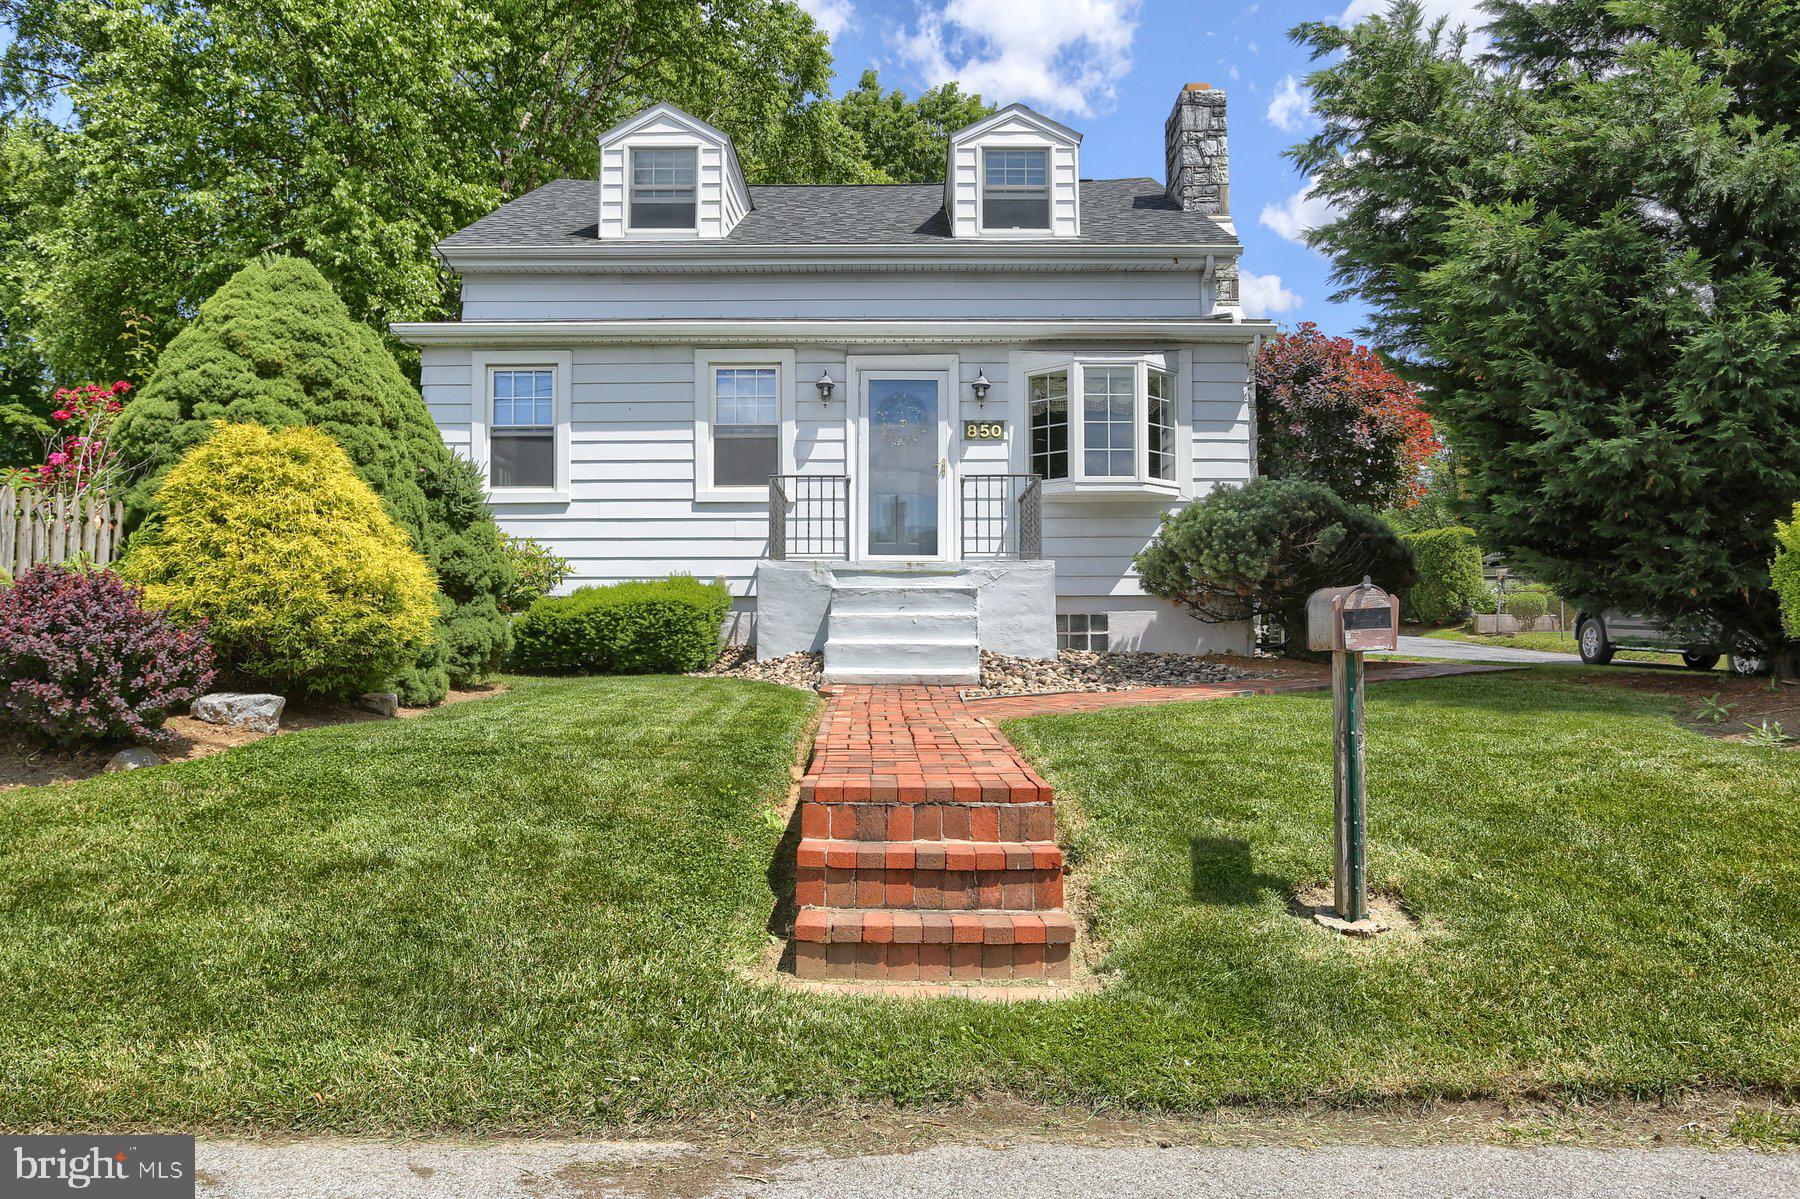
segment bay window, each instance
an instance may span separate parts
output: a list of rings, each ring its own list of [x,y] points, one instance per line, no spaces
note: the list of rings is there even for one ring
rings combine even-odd
[[[1176,376],[1170,368],[1174,355],[1098,355],[1061,362],[1047,361],[1052,356],[1032,354],[1022,367],[1025,384],[1025,468],[1045,479],[1049,494],[1175,493],[1181,483]]]

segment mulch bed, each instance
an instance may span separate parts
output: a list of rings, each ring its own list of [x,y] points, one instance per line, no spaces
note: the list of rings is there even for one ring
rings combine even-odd
[[[388,719],[351,705],[290,701],[283,713],[280,732],[267,734],[231,726],[214,725],[186,715],[170,716],[163,728],[173,735],[168,741],[148,746],[168,763],[192,760],[291,731],[347,723]],[[93,748],[66,751],[17,733],[0,733],[0,790],[78,780],[101,774],[109,758],[130,744],[124,742]],[[443,704],[491,697],[505,689],[495,685],[450,692]],[[434,709],[428,708],[402,708],[400,719],[412,718]]]

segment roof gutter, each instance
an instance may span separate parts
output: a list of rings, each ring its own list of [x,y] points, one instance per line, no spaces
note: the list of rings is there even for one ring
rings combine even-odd
[[[1037,342],[1227,343],[1247,344],[1257,335],[1275,330],[1272,322],[1261,320],[1192,319],[1160,320],[1026,319],[986,320],[856,319],[842,320],[798,319],[753,320],[729,318],[600,320],[401,322],[389,326],[397,338],[413,346],[478,346],[612,344],[695,344],[702,345],[826,343],[831,344],[1009,344]]]
[[[613,242],[604,245],[474,246],[438,243],[442,259],[458,271],[559,273],[756,271],[769,273],[886,270],[1192,270],[1202,266],[1208,257],[1241,255],[1240,243],[1182,245],[1006,243],[996,242],[950,248],[937,245],[730,245],[646,242]]]

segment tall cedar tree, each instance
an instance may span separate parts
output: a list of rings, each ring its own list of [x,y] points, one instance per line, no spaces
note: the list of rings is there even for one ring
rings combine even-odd
[[[1431,411],[1461,458],[1465,514],[1485,546],[1578,601],[1649,612],[1684,625],[1717,623],[1733,646],[1767,651],[1784,643],[1770,572],[1775,525],[1800,497],[1800,328],[1795,321],[1800,239],[1800,6],[1793,0],[1567,0],[1554,4],[1495,0],[1489,59],[1471,63],[1466,40],[1404,0],[1359,25],[1302,24],[1293,35],[1332,64],[1308,77],[1321,132],[1290,152],[1336,217],[1310,236],[1333,260],[1337,279],[1373,308],[1372,331],[1431,392]]]
[[[1271,477],[1305,479],[1324,484],[1349,502],[1380,510],[1411,504],[1424,492],[1424,465],[1440,448],[1429,416],[1420,407],[1417,389],[1385,366],[1372,351],[1345,338],[1327,337],[1310,321],[1265,340],[1255,368],[1258,472]]]
[[[307,261],[269,255],[242,268],[202,305],[197,316],[162,352],[149,382],[122,414],[112,439],[121,461],[137,472],[125,499],[129,526],[156,519],[156,490],[164,474],[187,450],[210,437],[218,421],[273,427],[316,426],[335,439],[436,574],[442,594],[435,643],[399,683],[406,703],[437,702],[449,687],[478,681],[496,668],[510,641],[509,627],[497,604],[513,576],[473,467],[448,452],[417,390],[406,380],[376,332],[354,320],[324,277]]]

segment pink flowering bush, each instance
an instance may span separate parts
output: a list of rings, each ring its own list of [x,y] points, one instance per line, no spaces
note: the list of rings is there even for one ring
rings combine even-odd
[[[0,591],[0,721],[59,744],[126,739],[151,742],[164,736],[161,726],[171,710],[204,693],[214,677],[214,657],[200,630],[182,629],[161,612],[143,606],[141,590],[108,573],[38,565]]]
[[[114,487],[121,472],[116,452],[109,445],[109,434],[124,406],[124,396],[132,389],[129,383],[122,380],[107,386],[92,384],[58,390],[53,394],[57,407],[50,415],[59,427],[42,465],[16,470],[6,482],[43,491],[72,495],[90,491],[107,491]]]

